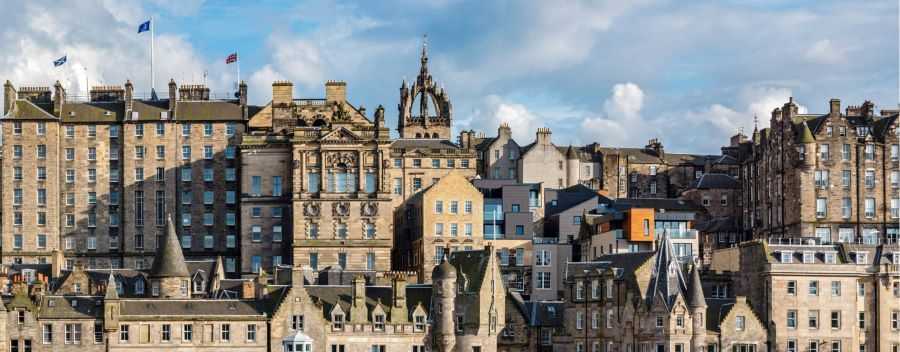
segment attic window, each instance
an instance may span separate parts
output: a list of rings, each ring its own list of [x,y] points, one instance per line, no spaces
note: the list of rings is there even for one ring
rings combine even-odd
[[[168,118],[168,111],[164,111],[160,112],[160,120],[167,120]]]
[[[414,316],[414,331],[419,332],[424,331],[425,329],[426,322],[424,321],[426,320],[424,315],[418,315]]]
[[[71,306],[73,307],[77,307],[78,305],[78,301],[76,299],[72,299],[71,302]]]
[[[780,262],[783,263],[792,263],[793,257],[793,252],[791,251],[784,251],[780,252]]]
[[[109,111],[104,111],[104,116],[110,116],[113,114]]]
[[[55,299],[49,299],[48,302],[48,307],[55,307]]]
[[[385,329],[385,315],[383,314],[376,314],[374,317],[374,329],[377,331],[384,331]]]
[[[69,114],[69,116],[74,116],[76,115],[75,111],[70,111]]]
[[[344,315],[341,313],[337,313],[333,315],[332,320],[332,327],[333,331],[342,331],[344,326]]]

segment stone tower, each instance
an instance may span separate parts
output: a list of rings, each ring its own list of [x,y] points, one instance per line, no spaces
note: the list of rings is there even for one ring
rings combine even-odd
[[[442,263],[434,268],[432,274],[433,285],[432,310],[434,316],[432,330],[432,351],[445,352],[453,351],[456,342],[456,338],[454,316],[454,310],[456,294],[457,274],[456,268],[448,262],[449,250],[442,257]]]
[[[687,298],[688,309],[692,318],[692,325],[691,348],[691,352],[701,352],[705,351],[706,328],[705,315],[707,307],[702,287],[699,271],[699,266],[695,265],[694,269],[692,270],[690,282],[688,283]]]
[[[172,219],[169,217],[167,221],[167,230],[161,242],[155,258],[150,272],[151,290],[152,296],[162,298],[185,299],[190,298],[190,275],[179,242]]]
[[[401,138],[450,139],[452,118],[451,113],[452,107],[446,92],[443,87],[439,87],[432,77],[428,70],[427,43],[423,43],[420,70],[415,82],[409,88],[404,78],[400,90],[400,102],[398,106],[398,131]]]

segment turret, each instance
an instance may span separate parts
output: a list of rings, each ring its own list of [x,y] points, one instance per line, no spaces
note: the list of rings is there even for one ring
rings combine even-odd
[[[707,307],[703,291],[702,284],[699,272],[699,266],[695,266],[692,271],[690,280],[688,284],[687,299],[687,303],[692,319],[691,351],[696,352],[702,352],[706,351],[705,347],[706,329],[705,315]]]
[[[104,300],[104,331],[109,332],[114,332],[119,330],[119,320],[120,312],[119,314],[120,304],[116,281],[114,276],[111,271],[106,286],[106,290]]]
[[[806,122],[800,122],[800,131],[797,140],[799,157],[803,165],[808,166],[816,165],[817,154],[815,148],[815,139]]]
[[[456,294],[457,274],[456,268],[448,262],[449,251],[445,251],[441,264],[435,267],[432,272],[433,288],[432,307],[433,305],[432,350],[439,352],[448,352],[452,351],[456,343],[455,324],[454,319],[454,310]]]
[[[181,249],[173,221],[170,216],[167,221],[168,225],[164,238],[160,244],[150,272],[151,288],[151,293],[153,297],[182,299],[190,297],[190,275]]]

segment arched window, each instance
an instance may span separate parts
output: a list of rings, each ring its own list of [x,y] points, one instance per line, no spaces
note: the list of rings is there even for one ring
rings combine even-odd
[[[415,138],[422,138],[422,134],[420,133],[416,133],[415,136]]]
[[[315,120],[312,125],[314,127],[323,127],[327,126],[327,122],[323,119],[320,118]]]
[[[438,138],[438,134],[437,133],[433,133],[432,136],[432,138],[436,139]]]

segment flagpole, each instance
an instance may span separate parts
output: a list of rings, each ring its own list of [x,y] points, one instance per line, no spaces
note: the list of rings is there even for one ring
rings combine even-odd
[[[240,56],[238,51],[236,49],[235,54],[236,54],[237,72],[237,82],[238,88],[240,85]]]
[[[150,44],[150,64],[151,92],[150,90],[151,96],[154,89],[155,83],[155,79],[153,67],[154,55],[155,30],[155,24],[151,15],[150,22],[151,41]]]

